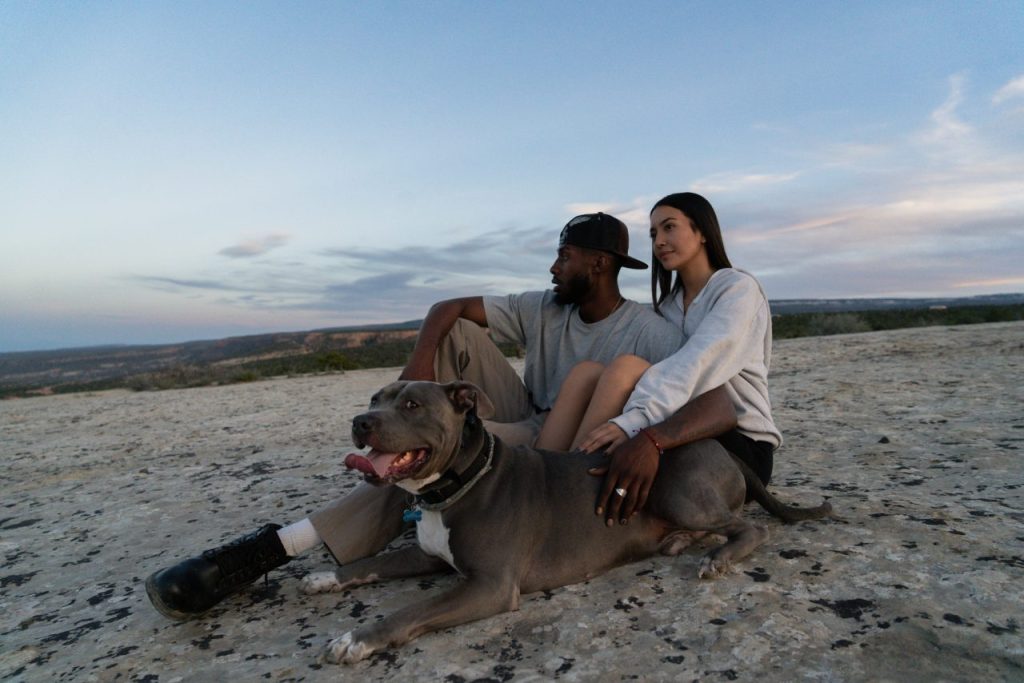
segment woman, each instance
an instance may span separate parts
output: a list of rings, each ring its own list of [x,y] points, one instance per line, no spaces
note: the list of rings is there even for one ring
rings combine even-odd
[[[622,357],[605,368],[585,363],[570,375],[537,441],[540,448],[568,433],[574,435],[570,445],[589,452],[605,446],[612,454],[598,511],[609,508],[609,519],[625,521],[644,504],[657,470],[657,461],[663,451],[703,436],[685,433],[685,426],[671,419],[682,406],[718,387],[723,387],[736,410],[737,428],[716,438],[748,464],[765,484],[772,472],[773,450],[781,444],[781,436],[772,419],[766,379],[771,351],[771,318],[768,302],[758,282],[749,274],[732,268],[725,251],[718,220],[709,202],[695,193],[678,193],[665,197],[655,204],[650,214],[653,257],[652,288],[655,310],[683,328],[684,345],[672,356],[652,366],[636,357]],[[573,430],[572,417],[580,415],[577,429]],[[626,496],[609,496],[613,490],[626,492]]]

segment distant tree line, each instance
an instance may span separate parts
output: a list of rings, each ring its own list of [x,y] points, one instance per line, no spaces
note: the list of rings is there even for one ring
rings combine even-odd
[[[841,334],[929,326],[960,325],[1024,320],[1024,304],[1013,305],[973,306],[921,309],[875,310],[856,312],[826,313],[804,313],[780,315],[773,318],[773,335],[775,339]]]

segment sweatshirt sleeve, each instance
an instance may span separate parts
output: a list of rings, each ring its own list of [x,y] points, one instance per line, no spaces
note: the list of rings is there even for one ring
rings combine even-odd
[[[766,302],[757,283],[752,278],[744,276],[717,292],[709,310],[695,331],[677,352],[647,370],[629,398],[622,415],[611,420],[631,437],[644,428],[664,421],[693,398],[724,384],[741,372],[751,359],[763,355],[763,316],[758,314]]]

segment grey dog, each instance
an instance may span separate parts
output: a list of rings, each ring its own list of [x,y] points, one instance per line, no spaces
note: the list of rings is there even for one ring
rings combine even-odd
[[[356,662],[383,648],[399,646],[427,632],[517,609],[522,595],[584,581],[619,565],[657,554],[676,555],[701,531],[725,536],[727,540],[703,557],[698,576],[715,578],[767,540],[767,531],[742,519],[740,515],[748,488],[765,509],[787,522],[824,517],[832,510],[827,502],[815,508],[786,507],[767,492],[754,473],[715,441],[707,440],[665,452],[644,510],[628,524],[609,527],[593,511],[602,481],[586,470],[605,463],[605,454],[565,454],[505,445],[486,431],[480,418],[490,414],[490,400],[470,383],[395,382],[380,390],[371,400],[369,411],[353,419],[352,438],[358,448],[371,447],[366,455],[349,454],[345,465],[363,472],[370,483],[400,486],[413,494],[418,544],[350,563],[334,571],[310,574],[303,579],[302,588],[307,593],[335,592],[369,582],[454,569],[466,579],[455,587],[331,641],[324,656],[331,662]]]

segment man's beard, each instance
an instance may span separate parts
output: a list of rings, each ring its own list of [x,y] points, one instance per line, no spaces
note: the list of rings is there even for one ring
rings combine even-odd
[[[579,305],[592,289],[592,282],[589,276],[585,274],[577,274],[567,282],[561,285],[559,290],[555,294],[555,303],[562,305]]]

